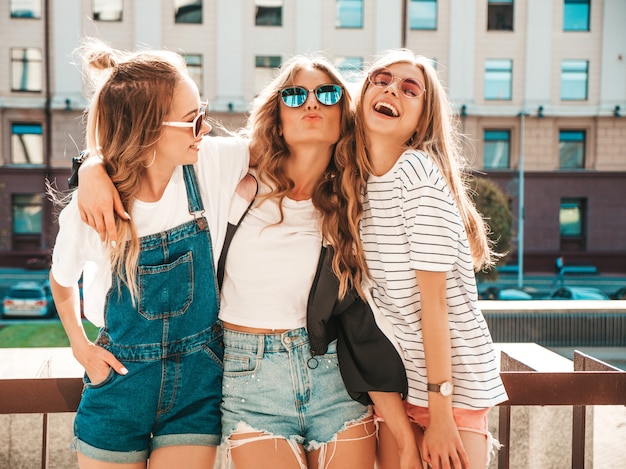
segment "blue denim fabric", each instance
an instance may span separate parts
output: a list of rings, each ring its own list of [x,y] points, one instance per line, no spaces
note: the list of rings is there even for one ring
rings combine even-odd
[[[268,334],[260,335],[224,330],[224,378],[222,412],[223,438],[227,438],[235,431],[261,431],[302,444],[307,452],[333,440],[334,436],[348,425],[361,419],[370,414],[369,408],[351,399],[346,390],[340,374],[336,350],[336,341],[331,343],[326,354],[314,357],[310,353],[308,333],[304,327],[279,334]]]
[[[201,217],[164,232],[141,238],[138,273],[139,295],[134,304],[126,286],[120,283],[118,292],[116,277],[108,294],[105,312],[105,325],[95,343],[110,351],[130,370],[124,377],[111,370],[106,380],[100,383],[91,383],[85,376],[85,387],[75,420],[75,447],[88,457],[109,462],[137,462],[146,460],[151,450],[164,446],[192,444],[214,446],[219,444],[221,431],[219,404],[221,400],[223,347],[221,326],[218,320],[218,297],[210,235],[205,218]],[[195,184],[195,177],[186,170],[185,177],[192,212],[198,212],[201,204],[196,191],[189,191],[189,185]]]

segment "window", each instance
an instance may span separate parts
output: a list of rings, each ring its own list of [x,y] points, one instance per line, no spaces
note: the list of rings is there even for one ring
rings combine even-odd
[[[280,56],[256,56],[255,61],[255,75],[254,80],[255,92],[255,96],[259,94],[265,87],[275,76],[276,69],[281,66],[282,61]]]
[[[561,169],[584,169],[585,159],[585,131],[575,130],[561,130],[559,133],[559,164]]]
[[[563,31],[589,31],[590,17],[590,0],[564,0],[563,21]]]
[[[562,198],[560,204],[559,218],[561,245],[561,250],[578,251],[585,249],[586,229],[586,199],[582,198]]]
[[[485,87],[484,91],[486,100],[511,100],[512,92],[512,60],[501,59],[503,60],[487,60],[485,67]]]
[[[14,194],[12,198],[13,231],[14,235],[36,235],[41,234],[42,228],[42,198],[40,194]]]
[[[363,0],[336,0],[336,28],[363,28]]]
[[[122,21],[123,0],[93,0],[93,19],[96,21],[105,21],[118,22]]]
[[[255,26],[282,26],[282,14],[283,0],[255,0],[256,7],[255,22]]]
[[[502,30],[513,31],[513,8],[514,4],[513,0],[488,0],[487,25],[488,30]]]
[[[484,130],[484,143],[483,166],[484,169],[508,169],[510,166],[510,130]]]
[[[437,0],[411,0],[409,6],[409,21],[411,30],[437,30]]]
[[[43,77],[42,54],[40,49],[32,48],[11,48],[11,64],[12,84],[11,82],[12,91],[18,91],[41,92],[43,85]]]
[[[201,99],[206,99],[203,95],[203,76],[202,59],[202,55],[198,54],[184,54],[183,56],[187,66],[188,71],[191,77],[196,84],[200,93]]]
[[[25,123],[14,123],[11,127],[11,163],[19,165],[39,165],[43,164],[43,133],[41,124]]]
[[[10,18],[25,18],[40,19],[42,11],[42,0],[10,0]]]
[[[588,67],[588,61],[584,60],[562,60],[561,79],[561,100],[587,100]]]
[[[175,16],[175,23],[202,24],[202,11],[203,9],[202,0],[174,0]]]
[[[362,73],[362,57],[351,57],[339,56],[334,58],[334,64],[337,68],[345,80],[350,83],[361,83]]]

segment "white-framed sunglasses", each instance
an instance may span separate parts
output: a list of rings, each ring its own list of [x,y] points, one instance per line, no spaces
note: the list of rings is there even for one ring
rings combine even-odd
[[[207,119],[208,103],[203,102],[196,117],[190,122],[177,122],[175,121],[163,122],[162,125],[182,128],[191,127],[193,130],[194,139],[201,135],[202,126],[205,122],[211,127]]]

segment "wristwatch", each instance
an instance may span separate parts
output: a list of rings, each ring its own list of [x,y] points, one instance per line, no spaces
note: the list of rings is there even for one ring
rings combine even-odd
[[[89,156],[89,152],[86,150],[82,150],[78,156],[72,158],[72,172],[68,180],[68,185],[69,189],[74,189],[78,187],[78,171],[80,167]]]
[[[451,381],[445,381],[440,384],[427,383],[427,390],[430,392],[436,392],[440,394],[445,397],[452,395],[454,387]]]

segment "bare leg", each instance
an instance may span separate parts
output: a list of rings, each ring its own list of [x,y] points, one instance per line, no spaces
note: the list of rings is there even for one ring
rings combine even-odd
[[[326,444],[321,448],[308,453],[307,457],[310,469],[373,469],[374,467],[376,448],[376,432],[373,417],[369,416],[361,421],[350,426],[344,430],[338,433],[336,439]]]
[[[398,469],[400,465],[399,449],[396,441],[388,425],[384,422],[380,422],[379,425],[377,450],[376,459],[376,469]],[[417,442],[418,451],[420,451],[423,443],[423,432],[419,426],[412,424],[413,431]],[[422,463],[425,469],[427,467],[426,463]]]
[[[306,468],[306,459],[304,449],[299,445],[292,444],[283,438],[277,437],[261,432],[250,432],[246,433],[233,433],[229,438],[227,442],[229,452],[236,469],[275,469],[280,467],[282,469],[297,469]]]
[[[213,469],[215,463],[217,448],[210,446],[188,445],[182,445],[180,446],[162,447],[153,451],[150,457],[149,464],[149,469],[170,469],[174,467],[183,467],[187,469]]]
[[[148,466],[146,462],[124,464],[103,462],[92,459],[88,457],[81,453],[78,453],[78,461],[80,469],[144,469]]]
[[[472,469],[483,469],[487,468],[488,452],[492,449],[488,447],[488,440],[486,436],[476,432],[468,431],[459,431],[459,433],[465,449],[468,455]]]

